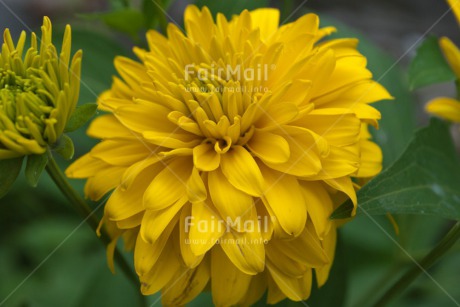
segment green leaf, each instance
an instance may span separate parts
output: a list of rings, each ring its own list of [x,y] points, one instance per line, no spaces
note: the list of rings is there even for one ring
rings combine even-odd
[[[4,160],[0,160],[0,198],[3,198],[9,191],[18,176],[21,169],[23,159],[21,156],[20,158],[8,159]]]
[[[429,126],[422,129],[417,132],[414,139],[409,145],[404,153],[394,164],[364,186],[358,193],[358,214],[382,215],[387,213],[398,214],[421,214],[434,215],[450,219],[460,220],[460,165],[450,136],[448,124],[433,118]],[[346,218],[350,216],[351,211],[349,203],[345,202],[333,214],[333,218]]]
[[[25,171],[25,175],[28,182],[32,187],[36,187],[38,183],[40,177],[46,166],[48,162],[48,157],[47,153],[43,153],[45,154],[37,155],[29,155],[27,158],[27,162]]]
[[[148,29],[152,29],[156,27],[158,20],[156,17],[157,9],[157,5],[151,0],[143,0],[142,5],[142,11],[144,15],[144,19],[146,28]]]
[[[76,130],[84,125],[96,112],[98,107],[96,103],[88,103],[77,107],[71,116],[65,128],[65,132],[71,132]]]
[[[74,145],[72,139],[68,136],[64,134],[63,134],[60,139],[58,145],[52,149],[64,158],[64,159],[69,160],[73,158],[74,154]]]
[[[416,56],[412,61],[409,68],[410,89],[413,90],[428,85],[450,81],[454,81],[456,77],[452,70],[449,66],[444,57],[440,48],[437,37],[431,36],[426,38],[417,50]]]
[[[269,6],[269,0],[253,0],[249,1],[241,0],[226,1],[206,0],[196,0],[196,5],[201,8],[203,6],[207,6],[213,14],[214,16],[218,13],[223,13],[227,18],[231,18],[233,15],[241,13],[245,9],[249,10],[253,10],[258,8],[265,7]]]
[[[139,31],[144,27],[144,16],[140,11],[130,8],[119,10],[104,14],[102,18],[106,25],[114,29],[132,36],[136,36]]]
[[[162,26],[163,30],[165,30],[167,23],[166,12],[171,3],[171,0],[143,0],[142,5],[142,11],[144,15],[145,25],[146,29],[152,29],[156,28],[159,21]]]
[[[120,32],[125,33],[133,37],[136,37],[138,33],[144,26],[144,15],[138,10],[131,8],[123,8],[110,12],[103,13],[81,14],[78,16],[90,20],[101,20],[109,27]]]

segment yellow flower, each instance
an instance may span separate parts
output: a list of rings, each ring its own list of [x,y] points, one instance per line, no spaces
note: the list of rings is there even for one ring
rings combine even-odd
[[[440,97],[432,100],[425,107],[428,112],[451,121],[460,123],[460,101],[447,97]],[[446,59],[457,78],[457,83],[460,78],[460,51],[454,43],[448,37],[443,37],[438,41]],[[460,0],[447,0],[447,1],[453,12],[458,22],[460,23]]]
[[[52,41],[52,26],[49,18],[45,17],[41,28],[42,36],[38,42],[34,32],[31,36],[31,47],[24,52],[26,33],[22,32],[15,47],[8,28],[4,31],[3,42],[0,57],[0,159],[8,159],[27,155],[44,153],[48,145],[52,145],[56,143],[63,131],[70,116],[75,108],[79,95],[81,60],[82,54],[80,50],[74,55],[70,64],[71,48],[71,33],[70,26],[66,26],[62,49],[59,55]]]
[[[326,282],[333,259],[336,240],[336,225],[328,219],[331,212],[348,197],[356,204],[355,187],[350,177],[372,177],[381,170],[381,150],[369,138],[367,123],[376,126],[381,114],[368,103],[392,97],[374,80],[366,67],[366,58],[356,50],[357,39],[324,40],[335,28],[319,28],[319,17],[314,14],[308,14],[289,24],[279,26],[279,11],[274,8],[243,12],[229,21],[220,13],[214,21],[208,9],[189,6],[185,12],[185,34],[173,24],[168,25],[166,37],[155,31],[146,33],[150,50],[134,49],[140,63],[120,56],[114,61],[121,78],[114,77],[113,87],[99,98],[100,108],[109,113],[94,119],[88,131],[89,136],[103,140],[66,170],[72,178],[88,178],[84,192],[92,199],[97,200],[114,189],[105,207],[104,220],[117,240],[120,235],[134,251],[135,267],[146,295],[160,291],[165,305],[181,305],[190,301],[210,285],[214,302],[218,306],[254,304],[268,288],[268,303],[274,303],[286,298],[297,301],[309,298],[314,268],[319,286]]]

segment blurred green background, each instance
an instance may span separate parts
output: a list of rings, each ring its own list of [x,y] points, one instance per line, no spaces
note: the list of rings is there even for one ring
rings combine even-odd
[[[158,295],[148,298],[144,303],[136,290],[119,271],[114,277],[107,268],[104,249],[95,235],[60,194],[47,175],[43,174],[37,189],[30,188],[21,174],[12,191],[0,201],[0,306],[124,306],[161,306]],[[425,125],[428,117],[422,111],[423,104],[433,96],[454,94],[453,85],[442,84],[412,93],[408,90],[406,70],[414,51],[406,52],[445,11],[448,6],[442,1],[428,0],[423,7],[417,0],[369,1],[327,1],[327,3],[294,1],[225,1],[197,0],[197,5],[208,5],[214,12],[222,11],[229,15],[240,12],[244,8],[254,8],[267,5],[281,8],[283,17],[292,20],[306,12],[313,10],[320,14],[324,25],[334,24],[339,30],[338,37],[361,37],[359,50],[368,57],[370,68],[376,78],[389,89],[395,100],[376,104],[382,113],[381,129],[375,133],[375,139],[383,147],[386,167],[397,159],[411,138],[416,127]],[[171,18],[181,25],[183,10],[189,1],[158,1],[169,14],[165,18],[157,8],[135,1],[20,0],[8,1],[0,0],[0,26],[9,27],[16,36],[21,29],[37,29],[44,15],[50,16],[53,21],[56,44],[61,38],[64,23],[72,23],[74,50],[82,48],[84,52],[82,87],[80,103],[95,102],[97,95],[109,87],[114,70],[113,59],[116,55],[133,56],[130,50],[133,44],[145,44],[142,37],[143,27],[159,27]],[[440,240],[452,224],[449,220],[427,216],[394,216],[401,231],[398,236],[388,218],[360,216],[340,229],[340,241],[330,281],[320,290],[314,290],[307,306],[368,306],[412,264],[410,257],[421,259]],[[428,271],[432,278],[423,275],[390,306],[459,306],[454,300],[460,303],[460,244],[457,244],[441,261]],[[460,39],[460,32],[451,14],[436,25],[430,32]],[[82,129],[71,134],[75,144],[77,157],[87,152],[97,141],[88,138]],[[135,18],[143,6],[149,9],[144,22],[126,25],[123,18]],[[203,294],[190,306],[207,306],[213,304],[209,294]],[[130,15],[101,15],[100,12],[125,11],[127,6],[138,12]],[[83,181],[72,180],[74,187],[83,194]],[[452,129],[454,138],[458,140],[458,127]],[[300,304],[285,301],[279,305],[290,306]],[[65,168],[69,162],[59,160],[61,167]],[[133,255],[127,255],[130,263]]]

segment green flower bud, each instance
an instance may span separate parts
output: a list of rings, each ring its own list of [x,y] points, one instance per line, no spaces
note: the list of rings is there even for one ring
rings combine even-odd
[[[41,40],[37,41],[36,35],[32,32],[30,48],[24,53],[26,34],[22,32],[15,47],[8,28],[4,31],[3,42],[0,55],[0,159],[7,159],[35,154],[43,154],[49,146],[53,146],[62,134],[70,117],[75,110],[79,95],[82,53],[80,49],[71,59],[71,27],[66,25],[61,52],[59,54],[52,42],[52,26],[48,17],[44,17]]]

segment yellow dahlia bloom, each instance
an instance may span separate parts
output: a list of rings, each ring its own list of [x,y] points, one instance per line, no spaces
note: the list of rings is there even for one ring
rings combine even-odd
[[[381,114],[368,103],[390,98],[386,90],[372,79],[372,75],[366,68],[366,58],[356,50],[357,39],[323,40],[334,28],[319,28],[319,17],[314,14],[308,14],[289,24],[279,26],[279,11],[275,9],[259,9],[251,12],[245,11],[229,20],[219,13],[215,22],[208,9],[189,6],[185,12],[185,33],[172,24],[168,25],[166,37],[154,30],[147,33],[149,50],[133,49],[141,62],[119,57],[114,61],[121,78],[114,77],[112,88],[99,98],[100,109],[109,112],[93,121],[88,131],[89,136],[103,140],[66,170],[69,177],[88,179],[85,189],[87,196],[96,201],[113,189],[105,208],[104,220],[115,238],[123,235],[126,243],[134,249],[135,267],[146,295],[160,291],[165,305],[184,305],[209,286],[216,306],[249,305],[258,300],[268,288],[268,303],[275,303],[285,298],[298,301],[309,297],[314,269],[319,286],[325,283],[333,260],[336,241],[336,225],[328,219],[332,210],[348,197],[356,204],[355,188],[351,177],[372,177],[381,170],[381,150],[369,138],[367,124],[376,126]]]
[[[426,110],[430,113],[454,122],[460,122],[460,102],[459,100],[447,97],[441,97],[431,100],[426,106]],[[460,79],[460,51],[454,43],[448,37],[443,37],[438,41],[446,59],[457,78],[458,83]],[[460,25],[460,0],[446,0],[454,13],[454,14]]]
[[[45,17],[41,28],[42,36],[38,42],[34,32],[31,36],[31,46],[25,51],[26,33],[22,32],[15,47],[8,28],[4,31],[2,47],[0,57],[0,159],[8,159],[33,154],[41,154],[45,152],[48,145],[55,144],[64,130],[67,122],[76,106],[79,94],[81,61],[82,54],[80,50],[75,54],[70,63],[71,51],[71,31],[70,26],[66,26],[62,49],[59,55],[52,41],[52,26],[49,18]]]

